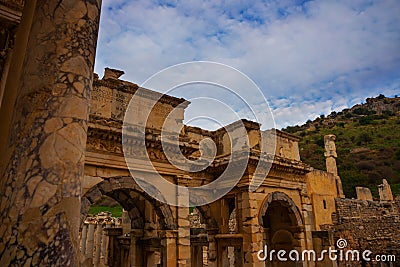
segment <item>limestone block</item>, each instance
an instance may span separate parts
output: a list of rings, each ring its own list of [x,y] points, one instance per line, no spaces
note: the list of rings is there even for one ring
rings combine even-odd
[[[103,180],[99,177],[97,177],[89,176],[85,175],[82,184],[82,195],[83,195],[91,188],[102,181]]]
[[[373,200],[372,195],[370,190],[369,188],[361,187],[356,187],[356,189],[357,199],[362,200],[374,201]]]

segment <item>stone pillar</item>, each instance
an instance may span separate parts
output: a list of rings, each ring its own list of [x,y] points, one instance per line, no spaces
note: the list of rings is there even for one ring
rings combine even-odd
[[[93,258],[94,242],[95,224],[91,223],[88,226],[88,230],[86,246],[85,257],[85,261],[87,261],[93,264]]]
[[[176,267],[177,265],[177,244],[176,246],[177,238],[177,231],[173,230],[164,230],[161,234],[162,241],[163,251],[164,252],[162,256],[163,258],[162,260],[164,264],[163,266],[170,267]]]
[[[118,262],[119,255],[116,255],[115,251],[118,244],[117,237],[122,235],[122,228],[109,228],[107,227],[103,229],[106,236],[106,250],[105,265],[108,266],[115,266],[115,263]]]
[[[118,260],[119,261],[115,262],[115,266],[128,267],[132,266],[131,265],[130,260],[130,245],[131,240],[129,237],[121,236],[117,238],[118,242],[118,250],[120,257],[119,255]]]
[[[240,248],[236,247],[234,249],[234,266],[237,267],[241,267],[242,265],[242,250]]]
[[[100,266],[105,266],[106,251],[107,241],[107,237],[105,233],[104,229],[106,226],[106,224],[103,224],[102,227],[103,231],[102,229],[101,245],[100,260]]]
[[[95,251],[94,258],[93,262],[94,266],[99,266],[101,253],[101,244],[103,233],[102,224],[97,224],[97,226],[95,234]]]
[[[215,238],[216,233],[217,235],[218,230],[216,229],[214,230],[209,230],[207,231],[208,245],[209,243],[208,250],[208,267],[217,267],[217,246],[217,242]]]
[[[221,250],[221,255],[219,255],[219,260],[221,267],[230,267],[230,262],[228,252],[228,247],[224,246],[225,247],[221,247],[220,252]]]
[[[143,253],[140,247],[138,244],[139,239],[143,236],[143,230],[142,230],[136,229],[138,230],[132,230],[130,233],[131,240],[130,245],[130,266],[133,267],[139,267],[143,266]]]
[[[299,241],[300,245],[297,249],[299,252],[306,249],[311,251],[313,248],[313,244],[312,233],[315,229],[315,225],[313,212],[313,208],[311,200],[307,193],[305,186],[304,188],[299,190],[299,193],[301,197],[301,211],[303,219],[304,227],[300,225],[298,228],[299,229],[295,236]],[[304,261],[302,266],[307,266],[311,267],[315,266],[315,262],[308,262]]]
[[[190,230],[189,211],[189,207],[179,207],[178,205],[177,210],[178,232],[178,238],[177,242],[178,252],[177,266],[181,266],[190,267],[191,263],[190,256],[191,258],[190,237]],[[178,192],[177,196],[178,198],[178,204],[183,204],[188,205],[189,199],[188,191],[184,189],[182,192]],[[178,176],[177,179],[178,185],[188,187],[188,178],[182,176]]]
[[[265,265],[265,263],[259,260],[257,256],[257,252],[263,248],[263,232],[260,228],[258,214],[259,210],[256,195],[258,193],[252,193],[245,190],[239,194],[238,209],[241,211],[236,214],[242,217],[237,219],[242,221],[241,225],[242,229],[241,231],[243,235],[244,267],[260,267]]]
[[[325,153],[324,153],[326,160],[326,171],[335,175],[337,191],[338,197],[343,198],[345,197],[343,191],[341,180],[338,174],[336,162],[337,155],[335,143],[336,137],[334,134],[324,135]]]
[[[19,69],[11,66],[4,97],[8,98],[7,91],[15,91],[15,101],[11,101],[11,105],[2,105],[0,112],[4,118],[4,123],[0,130],[1,140],[0,216],[2,224],[0,231],[0,266],[19,265],[29,263],[34,266],[79,266],[79,239],[81,180],[83,176],[84,159],[90,92],[92,83],[100,7],[100,0],[72,0],[68,1],[50,0],[27,1],[29,8],[23,11],[31,21],[31,25],[27,25],[27,42],[23,62]]]
[[[336,136],[332,134],[324,135],[325,152],[324,154],[326,159],[326,166],[327,172],[332,173],[335,175],[338,175],[336,163],[337,154],[336,152],[336,148],[335,144]]]
[[[87,234],[88,224],[85,223],[83,226],[81,234],[81,246],[80,244],[81,254],[84,255],[85,255],[86,250],[86,246]]]
[[[378,190],[380,198],[380,201],[393,201],[393,197],[390,185],[389,184],[386,179],[383,179],[383,183],[382,184],[378,186]]]
[[[203,267],[203,250],[201,245],[192,245],[191,248],[191,257],[192,267]]]
[[[127,234],[130,233],[131,229],[131,221],[128,213],[129,212],[124,209],[123,208],[122,215],[122,221],[121,225],[123,230],[123,234]]]

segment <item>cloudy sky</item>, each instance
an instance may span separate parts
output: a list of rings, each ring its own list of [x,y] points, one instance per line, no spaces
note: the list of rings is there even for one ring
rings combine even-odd
[[[124,70],[126,74],[121,78],[141,85],[152,75],[167,67],[189,61],[212,61],[228,65],[244,73],[257,84],[268,101],[273,113],[277,128],[303,123],[309,119],[357,104],[372,96],[382,93],[388,96],[400,95],[400,4],[398,0],[365,1],[361,0],[313,1],[279,0],[275,1],[217,0],[167,0],[163,1],[143,0],[103,0],[101,23],[95,70],[102,77],[104,66]],[[193,105],[192,110],[217,114],[225,118],[235,118],[204,102],[204,97],[211,97],[204,88],[188,87],[171,93],[176,96],[190,98],[202,97],[198,105]],[[226,99],[220,100],[240,117],[246,117],[246,111],[237,106],[237,101]],[[263,105],[254,108],[262,111]],[[248,95],[257,95],[249,90]]]

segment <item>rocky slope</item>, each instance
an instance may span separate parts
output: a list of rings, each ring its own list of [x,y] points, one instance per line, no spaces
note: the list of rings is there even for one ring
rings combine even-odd
[[[319,169],[325,169],[325,165],[323,153],[324,148],[323,135],[331,133],[337,135],[336,144],[338,155],[338,170],[341,177],[346,197],[355,197],[355,186],[365,186],[370,188],[374,196],[377,196],[377,185],[381,183],[383,178],[387,179],[391,185],[393,194],[400,195],[400,97],[388,98],[380,94],[377,98],[366,98],[366,103],[356,105],[350,109],[346,109],[340,112],[333,112],[326,116],[322,115],[314,120],[299,126],[288,127],[283,130],[303,138],[299,143],[302,160]]]

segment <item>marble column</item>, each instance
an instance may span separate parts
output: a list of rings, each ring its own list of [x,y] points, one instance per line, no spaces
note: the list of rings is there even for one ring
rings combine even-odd
[[[9,72],[16,76],[7,79],[6,91],[15,90],[14,106],[4,105],[8,109],[3,113],[3,104],[0,112],[7,117],[8,134],[2,129],[1,133],[6,135],[1,142],[2,160],[0,178],[0,219],[2,223],[0,229],[0,266],[21,265],[44,266],[79,266],[79,237],[81,182],[83,173],[89,103],[98,30],[101,0],[38,0],[29,2],[30,10],[25,9],[31,22],[26,31],[26,49],[19,73]],[[14,88],[8,88],[8,80],[14,80]]]

